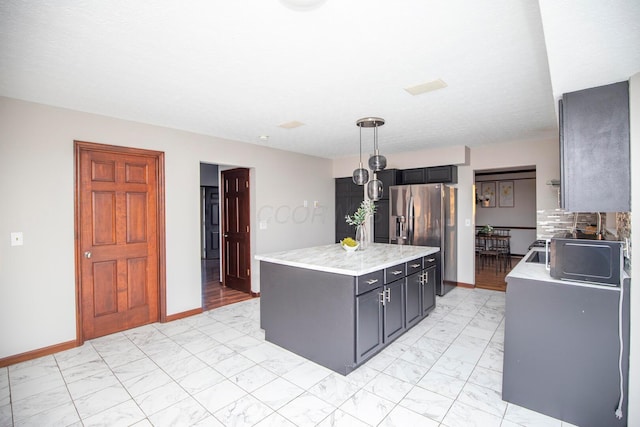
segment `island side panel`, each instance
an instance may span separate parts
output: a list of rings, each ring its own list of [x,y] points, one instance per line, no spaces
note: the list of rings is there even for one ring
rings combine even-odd
[[[344,375],[353,370],[355,366],[355,338],[354,277],[350,276],[282,265],[269,262],[261,261],[260,266],[261,286],[261,326],[265,331],[266,340]]]

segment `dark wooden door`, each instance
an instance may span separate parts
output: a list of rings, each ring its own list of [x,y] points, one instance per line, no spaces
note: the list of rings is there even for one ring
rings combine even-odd
[[[251,292],[250,273],[250,202],[249,169],[239,168],[222,171],[223,191],[223,264],[224,272],[223,277],[224,285],[244,292]]]
[[[160,280],[160,250],[159,237],[162,227],[158,217],[162,211],[159,199],[159,174],[161,167],[161,153],[76,142],[77,182],[77,253],[79,277],[79,307],[83,340],[89,339],[132,328],[159,320]]]
[[[204,227],[203,234],[204,259],[219,259],[220,255],[219,230],[219,194],[218,187],[214,186],[202,186],[202,192],[203,196],[202,200],[204,217],[203,222]]]

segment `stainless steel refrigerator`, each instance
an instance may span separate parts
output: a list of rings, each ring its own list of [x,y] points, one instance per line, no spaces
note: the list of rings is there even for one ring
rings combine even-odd
[[[433,246],[440,248],[439,257],[440,266],[436,281],[436,293],[441,296],[452,290],[457,281],[457,203],[456,199],[457,189],[443,184],[419,184],[415,185],[407,185],[391,186],[389,190],[390,215],[389,222],[390,244]]]

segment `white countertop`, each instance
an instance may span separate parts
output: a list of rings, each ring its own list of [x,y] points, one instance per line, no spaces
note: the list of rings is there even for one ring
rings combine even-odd
[[[266,254],[256,255],[255,259],[289,266],[353,276],[358,276],[395,265],[438,252],[440,249],[436,247],[399,245],[372,243],[363,251],[348,252],[343,249],[340,244],[335,244],[306,248]]]
[[[555,279],[550,276],[550,272],[546,268],[544,263],[526,262],[526,261],[533,252],[544,252],[544,248],[532,248],[511,271],[506,277],[507,283],[511,277],[512,278],[533,280],[542,281],[563,285],[568,285],[603,289],[615,291],[620,291],[619,287],[595,284],[591,283]]]

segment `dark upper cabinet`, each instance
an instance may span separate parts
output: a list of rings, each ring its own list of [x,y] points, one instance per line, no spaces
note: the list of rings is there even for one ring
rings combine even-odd
[[[457,166],[453,165],[449,165],[445,166],[431,167],[426,168],[426,183],[450,183],[454,184],[458,182],[457,170]]]
[[[425,172],[426,168],[414,168],[412,169],[406,169],[401,171],[402,175],[401,174],[402,184],[419,184],[426,183],[426,174]]]
[[[629,87],[627,81],[612,84],[564,94],[560,102],[560,145],[561,167],[561,193],[562,207],[569,211],[578,212],[623,212],[630,211],[630,155],[629,118]]]
[[[448,165],[444,166],[440,166],[423,168],[415,168],[402,170],[401,180],[402,178],[402,184],[413,184],[436,183],[449,183],[454,184],[458,182],[457,171],[457,166],[453,165]]]
[[[384,200],[389,200],[389,187],[394,185],[398,185],[402,182],[401,179],[401,171],[396,169],[388,169],[377,173],[377,178],[382,182],[383,186],[383,193],[381,199]]]
[[[376,207],[376,212],[374,216],[374,233],[373,240],[377,243],[389,243],[389,186],[401,184],[401,171],[394,169],[388,169],[377,173],[377,177],[383,184],[383,194],[381,199],[375,203]]]
[[[354,183],[351,177],[344,178],[335,178],[335,243],[346,237],[355,237],[355,227],[347,224],[345,220],[345,215],[352,215],[358,208],[364,197],[364,190],[363,186],[359,186]]]

